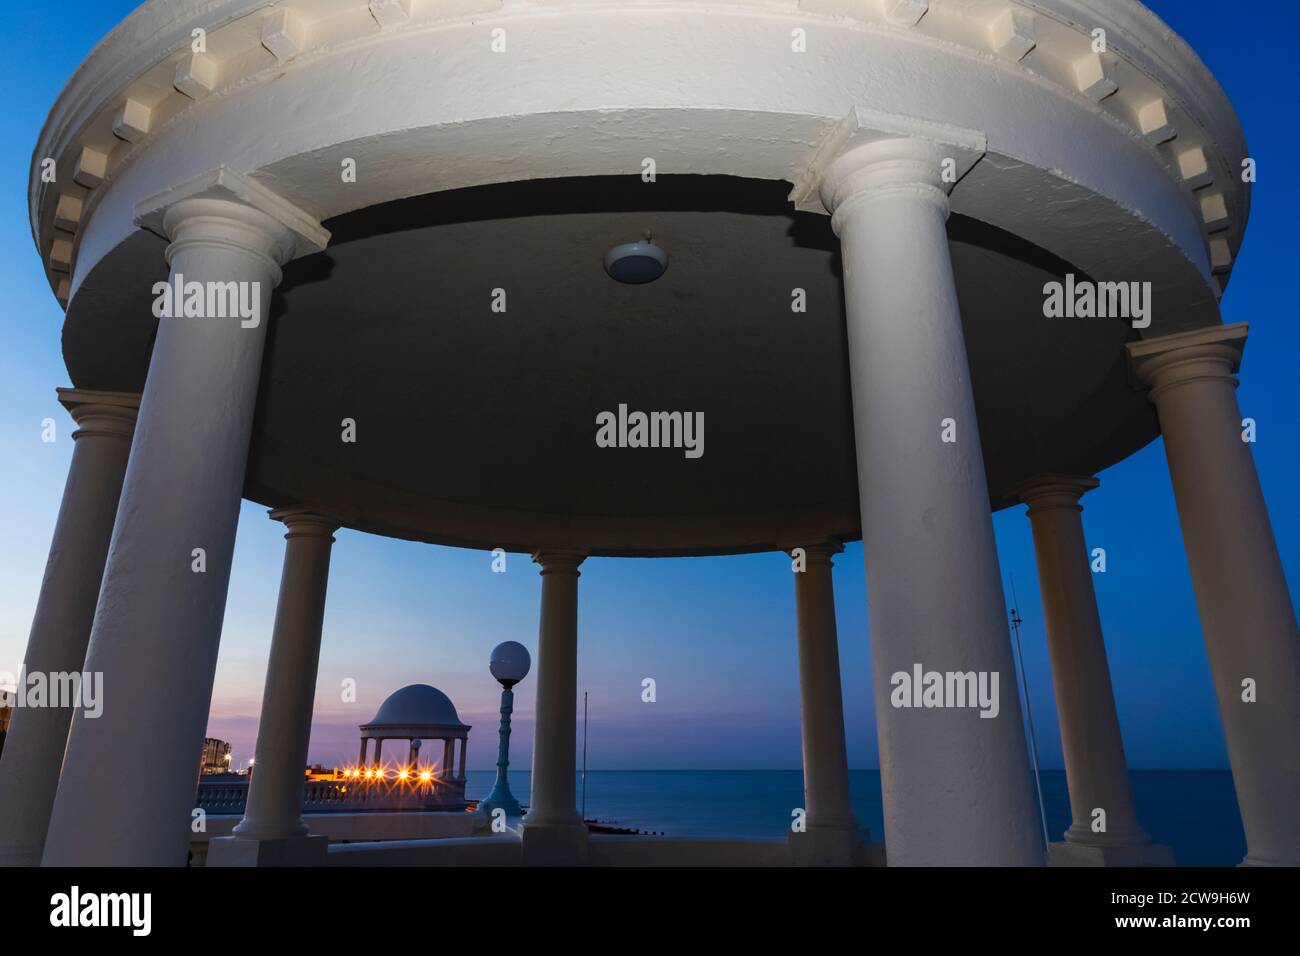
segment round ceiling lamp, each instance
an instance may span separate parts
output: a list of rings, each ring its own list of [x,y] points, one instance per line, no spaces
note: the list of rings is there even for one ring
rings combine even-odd
[[[654,244],[648,235],[643,240],[618,245],[608,251],[604,258],[604,268],[611,277],[620,282],[627,284],[642,284],[654,281],[661,277],[668,267],[668,257],[666,251]]]

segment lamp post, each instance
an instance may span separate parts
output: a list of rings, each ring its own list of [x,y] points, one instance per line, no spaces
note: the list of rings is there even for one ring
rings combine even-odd
[[[496,780],[490,795],[479,804],[479,812],[489,817],[496,808],[503,809],[507,817],[522,815],[520,805],[510,791],[507,778],[511,713],[513,706],[513,686],[522,680],[529,672],[531,661],[527,649],[517,642],[507,641],[497,646],[492,653],[490,663],[490,672],[503,686],[500,712],[501,716]]]

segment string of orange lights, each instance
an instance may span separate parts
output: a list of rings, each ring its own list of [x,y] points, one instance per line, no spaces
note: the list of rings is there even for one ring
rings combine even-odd
[[[347,767],[340,772],[343,779],[374,783],[395,782],[424,785],[443,784],[443,778],[436,768],[419,768],[403,765],[391,766],[385,765],[376,765],[369,767]]]

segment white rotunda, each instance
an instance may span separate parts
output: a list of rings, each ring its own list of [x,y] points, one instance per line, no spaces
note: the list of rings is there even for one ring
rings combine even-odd
[[[1196,54],[1137,0],[150,0],[96,46],[55,103],[33,154],[29,193],[31,228],[53,293],[66,308],[62,347],[73,386],[59,397],[81,427],[26,657],[29,670],[102,672],[113,702],[96,721],[35,710],[16,713],[0,771],[0,861],[46,865],[181,864],[215,669],[240,497],[266,505],[288,533],[260,733],[281,757],[258,759],[249,806],[275,806],[274,825],[237,838],[293,843],[310,719],[333,531],[339,526],[436,544],[532,553],[542,577],[531,798],[513,860],[620,863],[637,851],[589,835],[574,805],[579,565],[589,556],[682,556],[785,550],[794,556],[808,832],[790,844],[792,862],[850,863],[864,858],[849,796],[830,564],[844,540],[864,540],[888,859],[891,864],[1037,865],[1045,860],[1020,714],[990,511],[1026,503],[1035,536],[1075,825],[1052,850],[1053,862],[1160,862],[1133,809],[1078,505],[1100,472],[1163,434],[1252,863],[1300,863],[1300,648],[1292,605],[1233,391],[1248,331],[1218,309],[1250,214],[1249,151],[1230,103]],[[945,674],[1002,674],[999,714],[891,707],[891,675],[920,668]],[[1243,675],[1291,675],[1247,707],[1236,703]],[[631,264],[611,249],[659,250]],[[1102,835],[1087,824],[1099,806],[1110,822]]]
[[[412,684],[398,690],[385,699],[372,719],[360,727],[360,750],[358,767],[364,769],[375,765],[383,769],[382,747],[385,740],[396,739],[408,741],[405,767],[418,769],[421,765],[420,754],[423,740],[438,741],[443,745],[441,755],[428,755],[423,764],[432,767],[440,780],[458,783],[463,792],[465,777],[465,764],[470,726],[462,723],[450,698],[439,689],[426,684]],[[374,744],[373,756],[367,753],[372,740]]]

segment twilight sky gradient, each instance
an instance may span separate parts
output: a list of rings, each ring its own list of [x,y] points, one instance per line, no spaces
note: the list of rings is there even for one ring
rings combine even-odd
[[[581,579],[579,691],[590,691],[592,769],[797,769],[800,757],[793,590],[787,557],[771,554],[727,558],[587,561]],[[0,158],[0,275],[4,290],[0,362],[0,519],[0,672],[20,667],[72,446],[72,422],[55,400],[54,387],[70,384],[60,356],[61,311],[45,284],[27,223],[26,192],[31,151],[50,105],[85,53],[136,5],[130,0],[68,0],[56,10],[20,3],[7,12],[0,53],[6,63],[7,131]],[[357,730],[389,692],[409,682],[430,682],[450,694],[472,731],[468,767],[487,770],[494,762],[497,687],[486,671],[490,648],[512,638],[535,650],[539,579],[527,556],[510,555],[507,574],[492,574],[488,554],[393,541],[342,530],[335,545],[310,760],[335,764],[356,759]],[[1255,454],[1289,580],[1300,581],[1300,506],[1292,487],[1300,473],[1300,430],[1295,413],[1295,358],[1300,341],[1294,313],[1295,157],[1299,155],[1291,83],[1276,73],[1298,46],[1294,28],[1261,30],[1248,13],[1212,0],[1149,0],[1148,5],[1189,41],[1216,75],[1237,108],[1259,169],[1251,223],[1223,309],[1225,321],[1252,323],[1239,394],[1244,413],[1260,423]],[[1133,768],[1221,768],[1226,758],[1161,441],[1101,475],[1102,487],[1084,500],[1088,544],[1108,550],[1109,572],[1095,577],[1126,749]],[[252,755],[283,549],[281,530],[259,507],[244,503],[208,733],[232,741],[237,766]],[[1018,590],[1031,694],[1044,766],[1062,766],[1028,520],[1019,506],[994,516],[1003,574]],[[850,545],[837,562],[835,580],[851,767],[877,767],[861,545]],[[514,755],[522,770],[531,751],[532,678],[517,689]],[[359,701],[345,705],[339,691],[344,678],[357,679]],[[58,442],[41,443],[41,420],[59,422]],[[658,702],[641,703],[641,680],[657,680]]]

